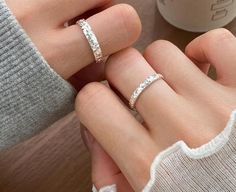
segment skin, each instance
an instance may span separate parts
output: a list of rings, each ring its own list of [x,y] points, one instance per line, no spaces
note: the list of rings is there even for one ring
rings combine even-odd
[[[7,4],[19,22],[51,67],[62,77],[67,80],[70,80],[76,88],[80,89],[87,82],[99,80],[103,78],[103,66],[94,64],[94,57],[86,39],[78,25],[75,25],[76,20],[80,18],[87,18],[101,45],[105,57],[129,46],[136,41],[140,34],[141,30],[141,24],[138,16],[136,12],[131,6],[124,4],[115,5],[111,7],[110,4],[113,3],[109,0],[88,0],[90,1],[78,0],[22,0],[19,4],[19,0],[6,0]],[[66,22],[70,23],[70,27],[63,27]]]
[[[76,21],[81,18],[86,18],[97,37],[101,47],[104,56],[108,56],[133,44],[139,37],[141,30],[141,22],[135,10],[130,5],[122,4],[112,6],[112,0],[36,0],[20,0],[20,4],[18,0],[5,0],[8,6],[18,21],[50,66],[52,68],[64,79],[70,81],[77,90],[80,90],[83,86],[89,82],[102,80],[104,77],[104,65],[94,63],[94,57],[87,41],[78,25],[75,25]],[[63,26],[65,23],[69,23],[68,27]]]
[[[102,79],[103,66],[94,64],[94,59],[87,41],[78,26],[74,24],[77,18],[87,18],[98,38],[105,57],[119,51],[109,59],[105,67],[106,75],[111,85],[115,88],[127,99],[140,82],[149,75],[158,72],[164,75],[165,79],[157,82],[144,92],[137,103],[136,107],[146,123],[141,124],[133,117],[122,102],[110,89],[99,83],[93,83],[86,86],[77,97],[76,106],[79,117],[92,134],[85,132],[89,147],[92,154],[93,180],[97,188],[114,183],[118,184],[118,191],[140,191],[145,185],[149,178],[149,169],[154,157],[160,152],[179,140],[183,140],[191,147],[197,147],[209,141],[222,131],[228,119],[229,115],[236,105],[236,80],[235,76],[236,66],[236,38],[227,31],[222,29],[210,32],[194,40],[186,49],[186,56],[172,44],[165,41],[158,41],[149,46],[143,56],[134,49],[121,50],[135,42],[139,35],[141,30],[140,20],[132,7],[123,4],[109,7],[110,0],[39,0],[35,1],[24,0],[20,3],[16,0],[5,0],[9,7],[17,19],[51,67],[66,80],[70,80],[75,87],[79,89],[88,82]],[[208,72],[209,64],[214,65],[217,71],[217,80],[213,81],[204,74]],[[69,22],[71,26],[64,28],[64,22]],[[191,124],[191,129],[187,126]]]
[[[224,128],[232,111],[236,108],[236,39],[227,29],[218,29],[209,32],[192,41],[186,48],[185,54],[168,41],[156,41],[148,47],[143,55],[134,49],[130,48],[121,51],[111,56],[106,64],[105,69],[106,76],[110,84],[116,89],[128,100],[134,89],[148,76],[154,73],[160,73],[164,76],[164,80],[160,80],[154,83],[145,91],[137,101],[136,108],[144,120],[143,124],[139,123],[131,114],[125,105],[113,91],[100,83],[91,83],[81,90],[76,101],[76,109],[82,123],[87,127],[86,136],[92,156],[93,181],[98,189],[106,185],[117,184],[119,191],[141,191],[149,179],[149,172],[152,161],[156,155],[179,140],[183,140],[191,148],[199,147],[217,136]],[[217,74],[217,80],[212,80],[206,75],[210,64],[216,68]]]

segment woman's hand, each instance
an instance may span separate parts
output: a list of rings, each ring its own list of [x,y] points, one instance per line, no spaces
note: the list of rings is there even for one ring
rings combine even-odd
[[[186,55],[171,43],[164,41],[158,41],[149,46],[145,52],[144,57],[134,49],[126,49],[110,57],[106,65],[106,76],[110,83],[115,88],[128,100],[133,92],[142,81],[152,74],[159,73],[164,76],[164,80],[157,81],[144,91],[136,103],[136,108],[144,120],[143,124],[139,123],[115,94],[107,87],[99,83],[93,83],[86,86],[78,95],[76,105],[78,114],[81,121],[88,129],[113,160],[109,159],[105,153],[93,153],[93,161],[101,159],[104,165],[112,164],[111,167],[118,165],[116,172],[120,170],[135,191],[141,191],[149,179],[150,175],[150,166],[153,160],[156,155],[176,142],[182,140],[191,148],[195,148],[207,143],[222,131],[228,121],[230,114],[236,107],[236,38],[228,31],[224,29],[219,29],[207,33],[199,37],[189,44],[186,49]],[[93,175],[97,175],[95,182],[99,187],[115,183],[115,180],[111,181],[102,181],[104,175],[110,168],[105,166],[101,169],[94,169]],[[216,69],[217,73],[217,77],[216,81],[209,78],[206,74],[209,68],[209,64],[213,65]],[[120,189],[122,186],[118,184],[118,191],[125,191]],[[98,181],[100,177],[103,184]],[[127,191],[131,191],[129,186]]]
[[[89,132],[88,130],[81,125],[82,130],[81,128],[82,137],[91,154],[92,162],[92,180],[94,185],[97,189],[101,189],[102,187],[107,186],[113,184],[117,184],[115,185],[119,186],[119,191],[129,192],[133,192],[132,188],[125,177],[111,157],[107,154],[101,146],[96,140]]]
[[[94,56],[79,26],[74,24],[75,18],[81,18],[90,16],[88,20],[100,43],[104,56],[107,56],[131,45],[139,36],[141,29],[140,21],[137,14],[133,8],[128,5],[122,4],[107,8],[110,0],[91,0],[87,1],[81,0],[21,0],[20,2],[17,0],[6,0],[6,2],[17,19],[41,53],[53,69],[65,79],[69,79],[73,75],[90,64],[94,62]],[[93,64],[83,73],[87,73],[80,78],[86,81],[87,76],[91,80],[98,80],[95,78],[100,78],[103,71],[101,68],[103,66]],[[66,22],[72,23],[72,25],[68,27],[63,27]],[[105,8],[105,10],[93,15],[92,13]]]

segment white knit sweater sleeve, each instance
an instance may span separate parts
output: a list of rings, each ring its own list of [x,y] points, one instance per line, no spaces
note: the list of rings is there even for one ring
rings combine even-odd
[[[143,192],[190,192],[232,192],[236,191],[236,110],[232,112],[232,113],[229,121],[225,129],[216,137],[208,143],[196,149],[190,149],[183,141],[179,141],[169,148],[158,155],[155,159],[151,167],[151,178],[147,185],[144,189]]]
[[[236,110],[232,112],[232,113],[229,121],[225,129],[216,137],[208,143],[196,149],[190,149],[183,141],[179,141],[169,148],[156,156],[152,164],[150,174],[151,175],[150,180],[143,190],[143,192],[236,192]],[[112,192],[117,190],[113,188],[111,189],[105,187],[102,190],[106,189],[105,192]]]

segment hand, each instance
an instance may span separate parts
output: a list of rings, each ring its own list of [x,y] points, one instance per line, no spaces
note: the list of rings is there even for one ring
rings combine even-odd
[[[82,137],[91,154],[92,162],[92,181],[94,185],[95,185],[97,189],[101,189],[102,187],[110,185],[115,184],[119,187],[119,191],[129,192],[133,192],[132,188],[123,174],[119,168],[109,155],[107,154],[101,146],[96,140],[89,132],[88,130],[81,125],[81,131]]]
[[[125,106],[113,92],[105,86],[99,83],[93,83],[86,86],[79,94],[76,101],[77,112],[82,122],[114,161],[124,175],[127,180],[135,191],[141,191],[149,179],[150,170],[150,166],[155,156],[168,147],[182,139],[190,148],[195,148],[207,143],[222,131],[228,121],[230,114],[236,107],[236,38],[228,31],[224,29],[219,29],[207,33],[199,37],[189,44],[186,49],[186,55],[171,43],[164,41],[158,41],[149,46],[145,52],[144,57],[134,49],[126,49],[110,57],[106,65],[106,76],[112,86],[114,86],[128,100],[132,93],[143,80],[154,73],[160,73],[164,76],[164,80],[160,80],[154,83],[147,89],[142,94],[136,104],[136,109],[144,119],[144,123],[140,124],[130,113]],[[213,65],[216,69],[217,73],[217,77],[216,81],[209,78],[206,74],[209,68],[209,64]],[[101,179],[104,172],[95,170]],[[108,159],[105,164],[111,163],[113,161]],[[93,159],[99,157],[97,157],[95,153]]]
[[[33,0],[23,0],[19,2],[18,0],[6,0],[6,2],[17,19],[51,67],[60,75],[65,79],[69,79],[73,75],[90,64],[94,62],[94,56],[79,26],[75,24],[75,18],[81,18],[90,16],[88,20],[100,43],[104,54],[106,56],[116,52],[132,44],[139,36],[141,29],[140,21],[137,14],[133,8],[128,5],[122,4],[118,5],[105,9],[111,0],[91,0],[87,1],[81,0]],[[90,80],[96,80],[101,77],[102,70],[100,65],[95,65],[95,64],[84,70]],[[68,22],[73,24],[70,26],[65,28],[63,24]],[[95,9],[99,10],[106,9],[93,15]],[[83,76],[79,79],[86,81]],[[90,71],[95,74],[91,76]]]

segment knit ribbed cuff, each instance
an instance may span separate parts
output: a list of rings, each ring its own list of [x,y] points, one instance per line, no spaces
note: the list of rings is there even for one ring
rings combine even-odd
[[[51,69],[19,24],[3,0],[0,0],[0,149],[4,149],[30,137],[53,123],[73,110],[74,106],[75,91],[70,85]]]
[[[195,192],[222,191],[220,192],[236,191],[236,140],[236,110],[234,110],[224,130],[216,137],[208,143],[198,148],[194,149],[189,148],[185,142],[180,141],[161,153],[157,155],[151,167],[151,178],[150,180],[142,192],[179,192],[188,191]]]

